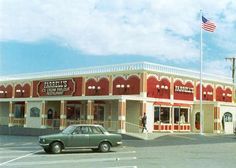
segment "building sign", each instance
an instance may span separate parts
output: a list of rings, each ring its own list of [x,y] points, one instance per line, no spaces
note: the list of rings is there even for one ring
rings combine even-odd
[[[73,80],[56,80],[54,81],[40,81],[38,84],[38,95],[41,96],[55,96],[68,95],[72,95],[74,91],[75,85]]]
[[[179,92],[188,93],[194,93],[194,88],[190,87],[182,86],[175,86],[175,92]]]

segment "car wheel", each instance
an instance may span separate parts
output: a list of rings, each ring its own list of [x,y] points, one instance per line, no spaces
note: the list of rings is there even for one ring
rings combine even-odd
[[[51,146],[51,148],[50,149],[53,154],[57,154],[61,153],[62,147],[61,143],[57,142],[54,142]]]
[[[110,150],[110,144],[107,142],[102,142],[99,147],[99,150],[102,152],[109,152]]]
[[[50,148],[44,148],[44,151],[47,153],[51,153],[51,152]]]

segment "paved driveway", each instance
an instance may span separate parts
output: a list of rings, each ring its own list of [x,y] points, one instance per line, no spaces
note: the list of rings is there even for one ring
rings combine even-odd
[[[57,155],[47,154],[37,145],[37,137],[4,136],[0,136],[0,167],[10,167],[25,168],[30,167],[39,168],[64,168],[68,167],[93,168],[144,168],[160,167],[164,168],[171,167],[189,168],[193,167],[226,168],[234,168],[236,164],[236,137],[232,135],[230,136],[211,136],[171,134],[173,135],[164,136],[154,140],[125,140],[123,147],[112,148],[112,151],[108,153],[95,153],[90,150],[81,150],[67,151]]]

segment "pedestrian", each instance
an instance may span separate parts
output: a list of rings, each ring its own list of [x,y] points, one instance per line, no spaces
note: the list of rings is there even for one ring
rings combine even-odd
[[[147,133],[146,122],[147,124],[147,117],[145,112],[142,118],[142,133],[143,133],[145,129]]]

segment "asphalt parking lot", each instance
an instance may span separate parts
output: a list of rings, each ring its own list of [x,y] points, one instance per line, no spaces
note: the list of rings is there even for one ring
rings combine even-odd
[[[59,155],[47,154],[38,146],[38,137],[6,136],[0,135],[0,167],[10,167],[25,168],[30,167],[39,168],[48,168],[46,167],[55,168],[76,167],[95,168],[122,168],[163,167],[161,168],[170,167],[189,167],[228,168],[235,167],[236,163],[236,136],[232,135],[222,136],[206,136],[189,134],[185,135],[179,134],[180,135],[170,134],[172,135],[165,136],[152,140],[124,140],[122,146],[117,148],[112,148],[112,152],[106,153],[93,152],[90,150],[81,150],[65,151]]]

